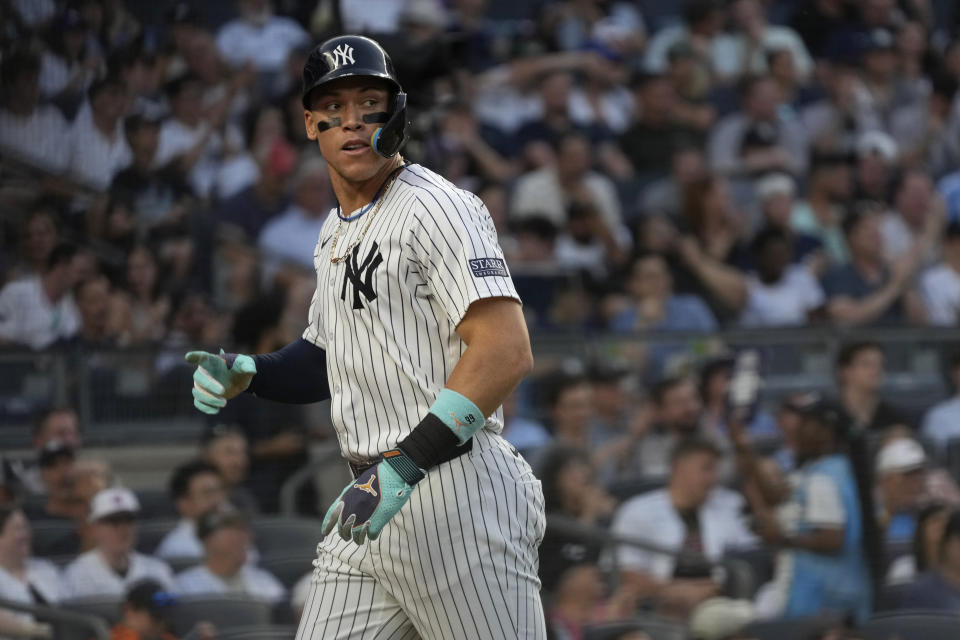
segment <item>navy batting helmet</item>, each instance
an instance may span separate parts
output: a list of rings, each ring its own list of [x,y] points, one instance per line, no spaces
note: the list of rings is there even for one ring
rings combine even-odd
[[[369,114],[362,116],[365,123],[380,123],[384,125],[375,131],[371,139],[371,146],[379,154],[385,157],[394,157],[406,139],[406,96],[400,85],[389,56],[380,44],[370,38],[354,35],[345,35],[326,40],[311,51],[304,66],[302,77],[303,82],[302,101],[305,109],[312,109],[309,97],[313,90],[336,79],[347,77],[372,77],[382,79],[389,85],[391,92],[388,112]]]

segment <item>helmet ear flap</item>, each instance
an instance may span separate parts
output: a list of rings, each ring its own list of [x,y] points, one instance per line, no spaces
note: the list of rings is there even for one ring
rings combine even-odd
[[[371,138],[371,145],[375,152],[384,157],[393,157],[399,150],[407,138],[406,131],[407,118],[406,111],[407,97],[404,92],[398,92],[394,97],[390,116],[383,127],[376,129]]]

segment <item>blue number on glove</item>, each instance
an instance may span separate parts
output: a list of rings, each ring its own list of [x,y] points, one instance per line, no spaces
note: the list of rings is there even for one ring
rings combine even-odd
[[[378,538],[384,527],[408,500],[416,483],[425,476],[400,449],[384,453],[383,460],[365,471],[355,480],[347,485],[327,512],[322,524],[323,534],[327,535],[336,528],[342,539],[360,544],[367,538],[374,540]]]

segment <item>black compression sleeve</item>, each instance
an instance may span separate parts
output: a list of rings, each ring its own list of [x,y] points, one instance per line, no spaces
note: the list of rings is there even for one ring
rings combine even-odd
[[[446,458],[451,451],[460,445],[460,441],[451,429],[438,417],[432,413],[427,413],[423,420],[398,445],[420,468],[426,470],[431,468]]]
[[[318,402],[330,398],[329,384],[327,379],[325,350],[301,338],[272,353],[251,356],[256,364],[257,373],[253,377],[247,391],[259,397],[284,403],[303,404]]]

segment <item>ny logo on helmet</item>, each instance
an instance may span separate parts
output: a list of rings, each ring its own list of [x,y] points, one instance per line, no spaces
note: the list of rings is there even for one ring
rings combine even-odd
[[[354,64],[353,48],[346,44],[341,44],[331,52],[323,52],[333,70],[335,70],[347,64]]]

